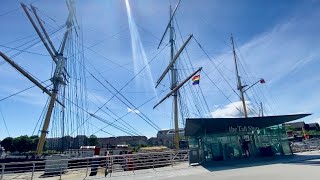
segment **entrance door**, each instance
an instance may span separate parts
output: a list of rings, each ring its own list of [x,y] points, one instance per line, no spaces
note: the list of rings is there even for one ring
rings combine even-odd
[[[223,160],[223,151],[221,142],[216,142],[211,144],[212,160],[219,161]]]
[[[256,154],[256,147],[254,137],[254,135],[250,134],[246,134],[242,136],[240,136],[239,141],[242,151],[242,157],[247,158],[253,156],[257,155]]]

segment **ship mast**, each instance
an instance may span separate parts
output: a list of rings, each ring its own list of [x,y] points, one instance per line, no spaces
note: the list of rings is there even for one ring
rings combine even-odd
[[[175,135],[174,140],[175,148],[178,149],[179,149],[179,139],[180,139],[179,135],[178,116],[178,100],[177,91],[173,93],[174,111],[174,121]],[[173,61],[174,55],[174,42],[173,35],[174,29],[173,24],[173,20],[171,20],[170,23],[170,49],[171,62]],[[172,90],[176,87],[177,83],[177,71],[175,68],[175,64],[172,64],[171,68],[170,66],[171,76],[171,85],[170,89]],[[170,18],[172,15],[172,9],[170,5]]]
[[[246,118],[248,117],[246,105],[244,95],[244,87],[247,87],[242,85],[241,79],[239,75],[237,63],[237,58],[234,46],[234,42],[232,34],[231,35],[231,40],[233,51],[235,67],[236,71],[237,81],[237,89],[239,90],[242,102],[245,119]]]
[[[180,139],[179,135],[178,114],[178,91],[180,87],[181,87],[197,73],[201,71],[202,68],[200,68],[194,72],[183,81],[182,82],[178,84],[177,79],[177,70],[175,67],[175,63],[179,57],[181,53],[194,35],[191,34],[179,50],[174,55],[174,46],[175,42],[174,37],[174,30],[173,19],[177,9],[178,8],[181,1],[182,0],[179,0],[179,1],[174,10],[173,12],[171,6],[170,7],[170,17],[169,22],[161,39],[158,48],[159,48],[168,30],[169,30],[170,56],[170,62],[169,64],[160,77],[156,83],[156,87],[158,86],[168,72],[170,71],[171,75],[171,87],[170,85],[171,92],[169,93],[161,100],[154,106],[154,108],[156,107],[163,102],[163,101],[171,96],[173,96],[174,112],[174,120],[173,118],[175,131],[174,139],[175,149],[179,150],[179,139]]]
[[[58,94],[61,87],[66,85],[67,80],[66,78],[67,74],[66,69],[66,58],[64,57],[64,53],[65,47],[72,24],[71,22],[73,17],[73,12],[69,9],[69,14],[66,23],[66,30],[62,41],[60,50],[58,52],[55,48],[40,19],[37,14],[35,7],[31,6],[32,11],[41,29],[45,35],[45,39],[28,11],[27,6],[21,3],[21,5],[31,23],[51,56],[56,65],[54,73],[51,79],[53,86],[52,93],[50,97],[50,101],[49,103],[41,133],[37,147],[36,152],[39,156],[42,154],[45,141],[53,110],[55,102],[57,99]],[[49,46],[46,41],[46,39],[49,43]],[[66,2],[68,6],[68,1],[66,1]]]

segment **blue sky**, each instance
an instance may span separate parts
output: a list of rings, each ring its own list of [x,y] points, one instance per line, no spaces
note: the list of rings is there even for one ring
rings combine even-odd
[[[236,85],[232,53],[230,43],[230,33],[233,33],[237,46],[237,52],[243,67],[240,72],[244,76],[244,70],[248,73],[246,78],[253,82],[262,77],[266,80],[266,84],[262,85],[258,84],[256,90],[261,90],[267,100],[265,103],[267,114],[310,113],[314,114],[303,120],[309,122],[320,121],[319,103],[320,75],[319,35],[320,1],[315,0],[309,1],[292,0],[270,1],[229,0],[219,1],[205,0],[201,1],[191,0],[182,0],[176,16],[183,40],[192,33],[208,53],[213,61],[217,64],[234,89]],[[77,16],[83,32],[85,47],[93,46],[93,51],[85,50],[85,56],[96,69],[87,64],[87,68],[95,75],[100,78],[98,71],[118,89],[128,82],[134,75],[135,69],[143,68],[142,56],[138,56],[135,62],[125,1],[120,0],[100,1],[85,0],[77,2]],[[155,81],[165,68],[169,61],[169,47],[161,51],[156,49],[168,20],[170,3],[174,6],[177,1],[161,0],[129,0],[131,7],[132,16],[136,25],[141,42],[148,62],[158,53],[160,54],[150,63],[150,74]],[[31,135],[47,99],[46,95],[35,87],[25,92],[0,102],[0,107],[7,125],[10,135],[15,136],[26,134]],[[191,40],[188,51],[194,67],[203,67],[205,72],[210,72],[210,77],[220,88],[227,95],[231,94],[230,98],[231,102],[226,100],[223,94],[201,73],[200,85],[203,91],[212,115],[228,117],[240,116],[235,107],[240,107],[239,100],[211,63],[197,45],[195,41]],[[20,6],[19,1],[3,0],[0,7],[0,17],[1,23],[7,25],[0,28],[0,44],[15,48],[23,42],[8,43],[17,39],[36,34]],[[43,55],[24,53],[12,59],[41,80],[46,80],[50,78],[51,68],[51,60],[43,46],[39,44],[27,50]],[[172,100],[168,99],[155,110],[151,107],[168,92],[169,80],[167,76],[162,84],[166,91],[161,93],[161,88],[157,90],[158,98],[154,99],[139,109],[157,124],[161,129],[172,128],[171,111]],[[32,3],[41,10],[40,15],[49,31],[65,22],[67,11],[64,1],[22,1],[27,4]],[[148,72],[144,71],[138,77],[122,90],[123,94],[137,107],[155,95],[153,88],[154,84],[150,79]],[[29,81],[14,70],[7,64],[2,64],[0,68],[0,99],[32,85]],[[97,108],[94,104],[101,105],[109,99],[112,95],[91,77],[87,74],[87,84],[88,96],[90,100],[88,110],[93,113]],[[127,123],[133,126],[143,134],[149,137],[157,135],[155,131],[133,112],[124,118]],[[118,100],[113,100],[106,106],[119,116],[127,113],[129,109]],[[8,135],[1,118],[0,123],[0,139]],[[51,38],[57,46],[62,37],[62,31]],[[118,135],[123,135],[123,133],[108,126],[105,131]],[[8,56],[18,53],[1,46],[0,51],[7,52]],[[101,122],[92,118],[89,122],[99,127],[105,126]],[[94,127],[88,125],[86,132],[91,133],[99,130]],[[182,43],[176,27],[177,39],[177,49]],[[99,111],[98,115],[112,121],[108,116]],[[248,91],[248,95],[260,94],[254,91]],[[103,132],[99,132],[97,136],[109,136]],[[254,106],[255,102],[252,98],[248,105]],[[165,45],[169,40],[165,39]]]

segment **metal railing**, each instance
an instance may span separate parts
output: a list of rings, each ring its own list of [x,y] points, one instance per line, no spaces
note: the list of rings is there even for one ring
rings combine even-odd
[[[188,161],[188,151],[184,150],[180,151],[173,151],[159,152],[143,153],[119,155],[102,156],[90,157],[86,158],[64,159],[38,161],[18,162],[4,163],[0,164],[0,180],[21,178],[22,179],[34,179],[50,177],[55,177],[58,179],[83,179],[89,176],[111,176],[115,173],[124,172],[133,174],[137,171],[147,169],[155,169],[157,168],[174,166],[182,162]]]
[[[300,152],[312,151],[316,151],[320,150],[320,139],[311,139],[309,140],[305,140],[301,142],[296,142],[292,143],[291,147],[293,152],[295,153]]]

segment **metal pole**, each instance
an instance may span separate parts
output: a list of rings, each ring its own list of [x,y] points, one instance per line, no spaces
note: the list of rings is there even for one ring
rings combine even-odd
[[[60,179],[59,180],[63,179],[61,178],[62,176],[62,167],[60,167]]]
[[[151,154],[150,154],[153,161],[153,170],[156,170],[154,169],[155,161],[154,156]]]
[[[2,180],[4,175],[5,166],[6,165],[2,164],[2,169],[1,173],[0,180]]]
[[[87,163],[86,174],[85,178],[86,178],[88,174],[88,170],[89,166],[88,168],[89,163],[89,159],[87,159]]]
[[[33,163],[33,167],[32,171],[31,180],[33,180],[35,168],[35,163]]]

